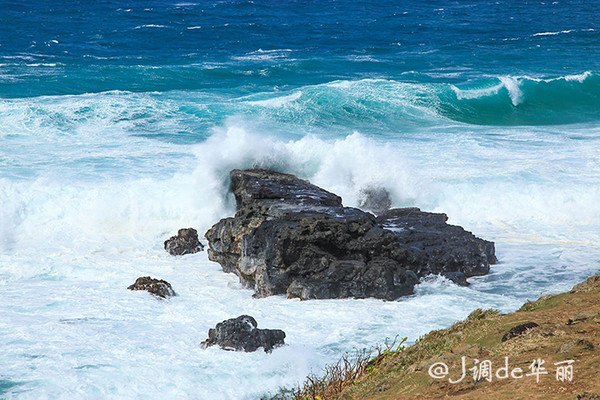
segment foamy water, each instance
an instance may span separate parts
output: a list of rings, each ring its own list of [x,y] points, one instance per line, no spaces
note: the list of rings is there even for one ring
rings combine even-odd
[[[564,290],[600,268],[599,229],[598,130],[586,125],[550,128],[481,128],[453,123],[420,133],[390,135],[384,140],[358,131],[327,139],[317,132],[295,137],[264,121],[256,125],[238,116],[212,129],[206,140],[196,144],[174,144],[132,133],[139,121],[115,122],[116,115],[130,115],[132,105],[165,112],[169,102],[159,98],[153,103],[137,104],[138,94],[107,95],[75,96],[60,103],[44,99],[29,101],[6,101],[2,106],[10,128],[1,130],[10,146],[2,148],[5,162],[0,185],[2,227],[0,231],[2,303],[2,380],[7,398],[144,398],[149,393],[176,398],[252,398],[294,385],[347,352],[371,347],[398,336],[413,340],[433,329],[445,327],[479,307],[510,311],[541,294]],[[499,264],[492,267],[491,275],[473,279],[471,288],[460,288],[440,278],[421,283],[415,295],[392,303],[378,300],[325,300],[300,302],[279,297],[252,299],[252,291],[241,287],[234,275],[223,273],[218,265],[208,261],[205,253],[173,258],[162,249],[162,241],[182,227],[192,226],[203,232],[222,217],[233,214],[233,202],[226,192],[228,171],[251,166],[273,167],[297,174],[344,197],[345,205],[356,205],[360,189],[374,185],[388,188],[395,206],[415,206],[449,215],[451,223],[459,224],[479,236],[496,242]],[[285,329],[287,345],[270,353],[243,354],[199,347],[209,328],[222,320],[243,314],[253,315],[262,327]],[[170,281],[179,296],[164,302],[125,288],[139,276],[149,275]],[[300,99],[297,94],[267,102],[257,102],[253,107],[277,110]],[[147,132],[181,120],[144,121]],[[90,115],[74,121],[78,109],[94,106]]]
[[[206,2],[54,2],[4,2],[0,14],[0,340],[0,399],[252,399],[298,383],[348,352],[373,347],[397,336],[413,341],[429,330],[446,327],[479,307],[510,311],[538,295],[562,291],[600,270],[600,55],[597,5],[586,1],[557,2],[465,1],[435,6],[422,1],[382,2],[359,5],[351,1],[291,3],[229,0]],[[465,289],[435,277],[420,284],[415,295],[390,302],[371,299],[299,301],[276,297],[257,299],[203,253],[173,258],[162,249],[163,241],[184,227],[195,227],[202,235],[213,223],[234,213],[234,201],[227,193],[229,170],[250,167],[274,168],[293,173],[343,197],[345,205],[356,206],[362,188],[385,186],[397,207],[410,206],[448,214],[449,220],[496,244],[499,263]],[[209,329],[222,320],[242,314],[254,315],[260,327],[284,329],[287,345],[272,352],[246,354],[199,348]],[[170,281],[179,296],[163,301],[125,288],[145,274]]]

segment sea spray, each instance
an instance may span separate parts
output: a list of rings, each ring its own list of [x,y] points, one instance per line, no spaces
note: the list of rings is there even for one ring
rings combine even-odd
[[[600,86],[597,5],[593,2],[457,2],[438,7],[421,1],[383,2],[366,7],[351,1],[288,3],[231,0],[185,3],[54,2],[5,2],[0,17],[0,310],[0,397],[24,399],[129,398],[251,399],[300,382],[346,352],[372,347],[398,335],[413,341],[430,330],[446,327],[480,307],[509,311],[542,294],[564,291],[599,269]],[[172,258],[162,244],[180,228],[193,226],[200,233],[235,210],[228,183],[229,170],[255,166],[294,173],[342,196],[347,206],[356,206],[365,187],[386,188],[394,207],[417,206],[424,210],[447,213],[449,221],[496,243],[497,264],[488,276],[472,279],[470,288],[458,287],[443,279],[429,279],[418,286],[415,295],[398,301],[354,300],[292,301],[282,297],[254,299],[251,292],[202,253]],[[209,328],[220,321],[243,314],[254,315],[262,324],[284,328],[287,344],[270,354],[237,354],[198,346]],[[179,295],[164,302],[126,289],[140,275],[168,280]]]

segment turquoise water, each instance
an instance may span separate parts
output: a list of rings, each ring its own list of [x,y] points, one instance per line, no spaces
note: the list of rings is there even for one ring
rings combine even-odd
[[[27,2],[0,0],[0,288],[3,300],[0,305],[0,397],[25,399],[130,398],[250,399],[300,381],[347,351],[373,346],[399,334],[412,340],[432,329],[447,326],[480,306],[508,311],[541,294],[562,291],[600,269],[600,28],[595,14],[600,2],[346,2],[119,2]],[[346,205],[356,205],[361,188],[383,185],[391,194],[394,205],[447,213],[450,221],[496,243],[499,262],[486,277],[472,279],[471,288],[458,288],[439,278],[422,282],[416,295],[396,302],[362,300],[292,301],[278,297],[257,300],[202,253],[181,258],[169,257],[161,243],[181,227],[194,226],[201,232],[234,210],[232,199],[226,195],[228,171],[251,166],[274,167],[299,175],[342,196]],[[232,353],[198,347],[209,329],[221,320],[245,313],[255,316],[260,326],[285,329],[288,345],[268,355]],[[142,274],[169,280],[179,296],[164,302],[124,289]]]

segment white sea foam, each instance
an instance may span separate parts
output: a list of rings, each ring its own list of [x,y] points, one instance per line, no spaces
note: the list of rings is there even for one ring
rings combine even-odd
[[[499,78],[503,85],[507,90],[511,99],[511,101],[514,106],[518,106],[522,101],[523,97],[523,93],[520,88],[520,84],[518,80],[514,78],[510,77],[501,77]]]
[[[241,56],[236,56],[232,57],[232,60],[241,61],[267,61],[287,59],[290,60],[289,56],[292,51],[291,49],[271,49],[267,50],[260,49],[250,52]]]
[[[451,88],[456,95],[458,99],[474,99],[498,94],[498,92],[505,86],[501,83],[493,86],[476,89],[461,89],[455,86],[456,85],[451,85]]]
[[[562,32],[559,31],[557,32],[541,32],[530,35],[532,36],[551,36],[558,35]]]
[[[547,32],[541,32],[532,34],[531,36],[535,37],[538,36],[554,36],[562,34],[567,34],[573,32],[574,30],[570,29],[572,30],[553,31]]]
[[[63,65],[64,64],[50,63],[29,63],[25,65],[28,67],[55,67],[59,65]]]
[[[246,103],[259,106],[266,107],[281,107],[289,104],[294,101],[299,99],[302,95],[302,91],[298,91],[286,96],[278,97],[262,100],[252,101]]]
[[[252,133],[238,123],[232,123],[195,148],[196,168],[178,173],[167,179],[150,176],[111,179],[101,182],[85,179],[65,186],[61,184],[61,176],[45,176],[33,181],[3,181],[2,193],[4,227],[3,240],[5,250],[67,248],[73,246],[98,251],[125,251],[153,241],[183,225],[195,225],[203,230],[231,210],[231,203],[224,195],[230,169],[255,166],[274,167],[298,174],[342,196],[347,205],[357,205],[360,191],[366,187],[381,186],[388,189],[396,206],[418,205],[426,209],[447,212],[453,221],[471,228],[480,228],[508,238],[523,236],[531,226],[544,227],[544,234],[539,234],[539,242],[557,241],[566,230],[582,230],[571,239],[584,242],[592,240],[586,233],[600,217],[600,189],[586,182],[576,185],[572,183],[570,192],[565,192],[562,187],[518,180],[505,182],[484,179],[478,184],[470,182],[482,179],[476,160],[471,164],[434,156],[427,147],[413,144],[411,151],[389,144],[377,144],[360,134],[354,134],[344,139],[329,141],[309,136],[293,141],[283,141],[274,137]],[[514,165],[504,165],[495,172],[493,165],[487,164],[485,173],[518,174],[521,168],[551,172],[556,159],[552,153],[545,154],[546,159],[525,158],[513,153]],[[443,164],[423,164],[421,157],[430,157]],[[138,140],[132,140],[123,154],[139,146]],[[182,166],[190,163],[187,158],[173,161]],[[503,193],[503,202],[494,201],[498,193]],[[455,183],[452,177],[462,177],[463,183]],[[509,157],[508,150],[494,157]],[[493,156],[479,150],[479,157]],[[119,159],[123,153],[117,152],[111,156]],[[412,150],[420,152],[420,158],[412,155]],[[169,145],[164,145],[165,154],[171,151]],[[579,193],[575,199],[570,195],[571,191]],[[39,232],[40,223],[47,227]],[[515,207],[526,203],[528,207]]]
[[[588,78],[592,75],[591,71],[586,71],[580,74],[568,75],[567,75],[563,77],[566,81],[576,81],[580,83],[582,83]]]
[[[584,28],[586,29],[582,29],[576,30],[577,29],[572,29],[557,31],[553,31],[541,32],[535,33],[531,35],[532,37],[555,36],[563,34],[568,34],[574,32],[593,32],[596,30],[593,28]]]
[[[520,79],[518,78],[507,76],[498,77],[500,83],[492,86],[474,89],[460,89],[454,85],[450,86],[453,91],[456,95],[458,99],[473,99],[497,95],[503,87],[507,91],[513,105],[514,106],[518,106],[523,101],[523,93],[520,87]]]
[[[249,119],[232,118],[212,130],[210,138],[198,145],[177,145],[136,136],[141,127],[158,131],[182,129],[188,120],[173,118],[181,104],[153,94],[113,93],[1,101],[0,200],[0,285],[4,299],[0,305],[3,377],[21,383],[12,389],[21,398],[131,398],[132,394],[179,398],[242,399],[296,383],[346,352],[378,344],[388,338],[408,336],[411,341],[429,330],[447,326],[480,306],[508,311],[543,292],[562,290],[598,269],[600,204],[597,130],[584,127],[552,128],[481,128],[462,125],[381,138],[356,133],[343,137],[308,135],[285,136],[274,123],[267,129]],[[274,167],[296,174],[342,196],[346,205],[356,205],[362,188],[382,185],[390,191],[394,206],[418,206],[426,210],[448,213],[451,223],[461,224],[478,235],[495,241],[501,262],[488,277],[472,278],[472,288],[459,288],[442,279],[429,279],[417,289],[417,295],[394,302],[362,300],[291,301],[281,297],[253,299],[251,291],[240,286],[235,276],[226,274],[203,253],[179,258],[171,257],[162,250],[162,241],[181,227],[194,226],[202,233],[221,217],[233,214],[233,200],[225,195],[231,168]],[[198,347],[210,327],[221,320],[243,314],[254,315],[262,328],[284,328],[288,345],[269,354],[242,354]],[[126,287],[143,274],[169,280],[179,296],[167,301],[157,301],[145,293],[126,291]],[[377,96],[369,82],[335,83],[330,88],[352,95]],[[281,112],[280,107],[250,104],[266,112]],[[315,88],[303,88],[298,101]]]
[[[351,61],[358,62],[373,62],[377,63],[381,62],[381,61],[374,57],[370,55],[349,55],[345,57],[345,58]]]
[[[562,80],[572,82],[576,81],[577,82],[582,83],[588,78],[593,75],[591,71],[585,71],[582,73],[562,76],[550,78],[534,77],[530,76],[521,76],[515,78],[521,81],[525,81],[526,80],[536,82],[544,82],[548,83]]]
[[[586,71],[582,73],[549,78],[545,78],[532,76],[505,76],[497,77],[499,83],[495,85],[480,88],[470,89],[463,89],[451,84],[450,89],[454,92],[459,100],[466,99],[474,99],[496,95],[504,88],[507,92],[514,107],[519,106],[524,101],[524,94],[522,88],[523,83],[528,81],[533,82],[542,82],[549,83],[559,81],[575,82],[582,83],[592,75],[592,71]]]
[[[140,25],[135,27],[134,29],[151,28],[164,28],[168,27],[166,25],[156,24],[143,24],[145,25]]]

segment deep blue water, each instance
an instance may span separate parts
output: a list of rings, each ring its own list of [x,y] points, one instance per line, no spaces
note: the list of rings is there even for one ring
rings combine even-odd
[[[557,124],[596,120],[600,106],[600,29],[596,11],[600,3],[596,1],[558,1],[536,2],[488,1],[434,2],[409,1],[259,2],[252,1],[188,2],[45,1],[39,2],[3,1],[0,16],[0,96],[7,98],[47,95],[81,94],[117,90],[138,92],[201,91],[228,98],[260,92],[282,91],[339,80],[380,79],[425,85],[413,88],[415,95],[411,102],[457,121],[480,124],[520,125]],[[458,95],[449,85],[464,89],[496,90],[497,95]],[[590,76],[584,81],[578,80],[551,82],[530,79],[576,76],[587,72]],[[510,80],[498,91],[498,76],[525,79],[524,85]]]
[[[281,386],[292,386],[348,351],[374,346],[398,335],[412,341],[428,331],[448,326],[479,307],[509,311],[542,294],[563,291],[600,268],[600,1],[270,1],[0,1],[0,360],[0,397],[27,399],[131,398],[254,399]],[[182,227],[194,226],[201,233],[235,210],[226,190],[231,168],[268,167],[294,173],[342,196],[346,205],[356,206],[363,190],[378,186],[388,190],[395,206],[412,206],[449,215],[449,220],[496,244],[499,262],[486,277],[473,278],[469,289],[439,279],[423,282],[412,297],[395,302],[353,299],[297,302],[277,296],[258,300],[202,253],[175,259],[164,252],[162,242]],[[285,329],[287,346],[267,355],[201,350],[199,344],[218,321],[243,314],[253,315],[262,327]],[[149,275],[170,281],[179,296],[164,302],[125,289],[139,276]]]
[[[155,1],[42,1],[33,2],[2,0],[0,17],[0,54],[3,58],[1,96],[10,97],[96,92],[111,90],[156,91],[201,89],[241,93],[290,88],[342,79],[378,78],[417,82],[441,82],[462,83],[488,76],[560,76],[598,70],[600,59],[600,23],[597,17],[598,1],[401,1],[276,1],[215,1],[197,2]]]

